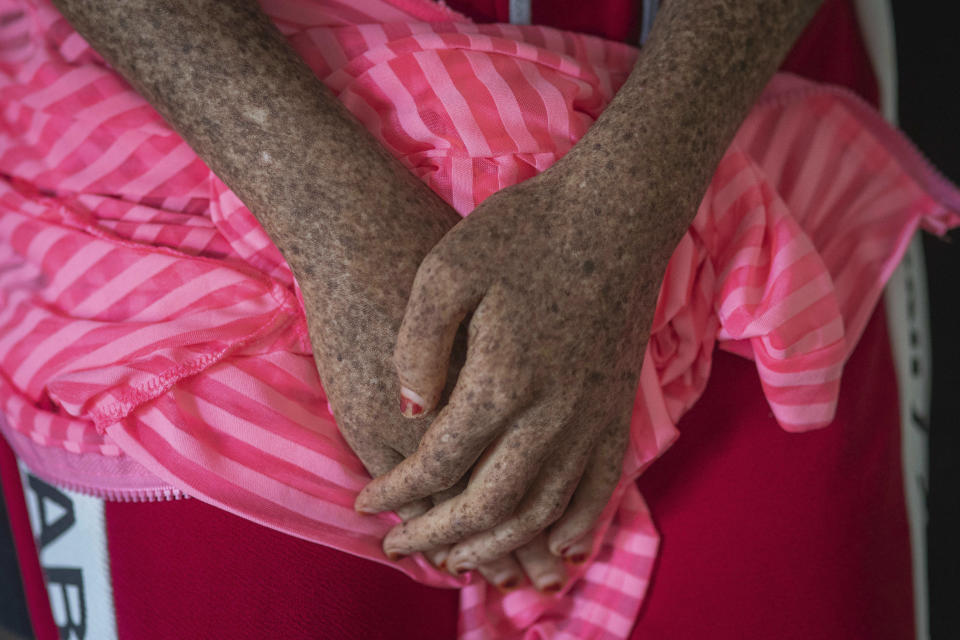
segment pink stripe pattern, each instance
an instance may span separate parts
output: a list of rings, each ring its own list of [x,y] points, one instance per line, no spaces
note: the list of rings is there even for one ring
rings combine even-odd
[[[296,283],[282,256],[247,208],[45,0],[0,0],[0,408],[5,436],[37,473],[75,488],[110,495],[190,495],[269,527],[387,564],[379,543],[396,516],[360,517],[350,505],[369,477],[337,430],[312,360]],[[847,92],[777,75],[752,111],[723,158],[688,232],[674,252],[662,287],[640,381],[623,477],[598,526],[595,550],[560,595],[548,597],[526,588],[504,596],[476,579],[452,578],[415,556],[392,565],[420,582],[461,589],[461,638],[627,638],[650,581],[660,538],[633,480],[677,438],[676,422],[704,391],[715,347],[753,359],[771,410],[784,429],[797,432],[828,426],[834,416],[842,370],[912,233],[919,227],[940,233],[959,224],[960,195],[868,107]],[[544,171],[578,141],[626,79],[637,56],[635,48],[590,37],[527,25],[478,25],[441,5],[423,0],[263,0],[263,7],[318,76],[403,164],[465,216],[491,193]]]

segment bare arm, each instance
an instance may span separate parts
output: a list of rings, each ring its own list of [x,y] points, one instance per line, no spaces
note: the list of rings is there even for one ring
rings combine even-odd
[[[749,110],[823,0],[667,0],[658,14],[648,42],[642,50],[631,76],[593,127],[564,160],[571,165],[566,173],[586,183],[582,193],[587,200],[602,197],[614,225],[637,226],[644,235],[654,231],[675,240],[664,244],[668,258],[678,239],[686,231],[720,158]],[[638,208],[638,202],[668,204],[662,208]]]
[[[350,259],[356,252],[390,234],[401,235],[418,208],[403,202],[404,197],[417,197],[433,216],[451,224],[459,218],[434,194],[387,153],[319,81],[252,0],[54,0],[57,6],[77,30],[148,100],[255,214],[298,275],[317,273]],[[308,289],[319,285],[305,279],[300,284]],[[431,246],[434,237],[422,241],[424,251]]]

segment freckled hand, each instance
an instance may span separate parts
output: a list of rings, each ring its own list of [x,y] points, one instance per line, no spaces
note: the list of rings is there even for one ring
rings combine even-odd
[[[819,4],[819,0],[674,0],[665,4],[628,80],[584,138],[560,161],[538,177],[494,195],[442,239],[420,266],[394,353],[407,416],[434,409],[440,396],[456,326],[470,313],[468,356],[449,399],[413,454],[386,475],[372,482],[358,497],[357,508],[375,513],[468,479],[464,493],[391,531],[383,548],[400,553],[451,543],[450,566],[467,568],[522,545],[548,527],[550,552],[578,558],[588,549],[589,532],[619,478],[637,380],[659,288],[669,257],[694,215],[719,160],[747,112]]]
[[[550,172],[493,195],[443,238],[420,265],[394,354],[408,416],[434,410],[448,383],[447,364],[458,325],[470,313],[467,357],[451,395],[413,453],[388,474],[372,482],[359,496],[356,508],[374,513],[445,489],[465,477],[465,491],[391,531],[383,544],[387,553],[405,553],[455,543],[446,562],[453,570],[468,570],[533,542],[573,561],[583,561],[590,548],[588,534],[619,480],[644,349],[665,263],[663,250],[651,251],[615,225],[573,215],[588,206],[562,172]],[[552,525],[548,538],[540,533]]]

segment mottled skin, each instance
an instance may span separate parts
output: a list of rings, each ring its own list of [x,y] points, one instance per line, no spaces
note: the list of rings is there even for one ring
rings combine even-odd
[[[399,554],[456,544],[447,563],[453,569],[477,566],[499,586],[517,584],[521,567],[508,554],[512,549],[534,584],[548,592],[558,587],[564,575],[556,553],[579,561],[589,548],[589,531],[619,476],[629,415],[656,295],[670,253],[691,219],[715,165],[748,108],[818,4],[818,0],[669,0],[631,77],[602,118],[560,163],[539,177],[491,197],[463,222],[433,193],[390,157],[322,86],[251,0],[54,0],[83,36],[143,94],[250,208],[284,254],[302,287],[316,362],[342,432],[376,479],[360,497],[357,507],[368,511],[399,509],[407,518],[427,509],[424,499],[445,489],[455,496],[469,477],[466,491],[392,531],[385,542],[387,553]],[[397,373],[405,386],[427,399],[427,413],[415,419],[403,418],[396,407]],[[451,348],[459,323],[472,311],[468,364],[458,379],[455,374],[463,347]],[[442,389],[457,385],[448,404]]]
[[[458,323],[470,312],[468,357],[452,395],[414,453],[386,475],[375,479],[358,497],[357,508],[370,512],[388,509],[443,489],[469,474],[469,482],[463,493],[392,530],[383,544],[388,553],[405,553],[453,543],[447,562],[453,570],[471,568],[524,544],[548,526],[551,552],[577,559],[589,550],[588,533],[619,479],[633,401],[657,294],[669,257],[693,216],[719,160],[749,108],[819,4],[817,0],[670,0],[664,7],[629,79],[599,120],[567,156],[538,177],[491,196],[434,247],[419,269],[394,355],[401,384],[434,408],[444,387],[450,345]]]

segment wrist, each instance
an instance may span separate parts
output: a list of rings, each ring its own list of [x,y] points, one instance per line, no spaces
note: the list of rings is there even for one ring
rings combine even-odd
[[[583,233],[615,246],[620,239],[625,239],[652,258],[665,254],[664,265],[687,229],[695,214],[705,189],[690,181],[684,168],[675,168],[663,162],[661,157],[641,158],[638,154],[620,155],[600,145],[590,143],[579,145],[542,176],[550,181],[559,194],[559,201],[565,203],[565,217]]]
[[[623,224],[648,234],[653,226],[677,242],[692,220],[717,164],[747,112],[790,46],[818,6],[820,0],[778,0],[775,5],[759,0],[736,2],[729,0],[672,0],[660,13],[648,44],[642,49],[630,77],[591,129],[558,165],[558,173],[566,172],[574,194],[586,190],[594,202],[603,202],[608,215],[621,216]]]

